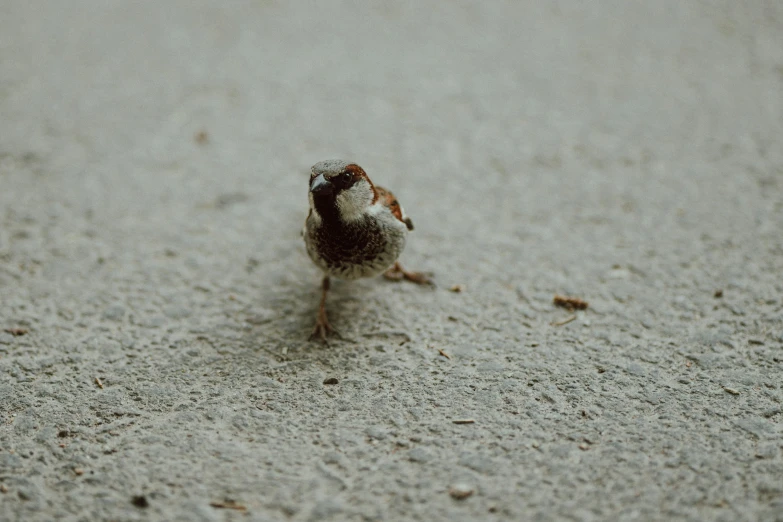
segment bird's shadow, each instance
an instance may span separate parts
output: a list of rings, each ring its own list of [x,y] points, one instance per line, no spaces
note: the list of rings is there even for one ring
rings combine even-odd
[[[392,298],[389,287],[398,284],[379,278],[346,282],[332,279],[327,299],[327,313],[330,322],[340,335],[329,335],[325,342],[317,338],[311,338],[321,297],[321,282],[315,277],[299,277],[273,288],[258,305],[264,309],[272,312],[266,319],[249,325],[243,337],[247,348],[265,351],[281,361],[289,360],[293,354],[318,353],[321,348],[335,349],[341,347],[363,345],[374,340],[382,340],[401,345],[411,340],[410,336],[399,328],[398,324],[390,314],[387,300]]]

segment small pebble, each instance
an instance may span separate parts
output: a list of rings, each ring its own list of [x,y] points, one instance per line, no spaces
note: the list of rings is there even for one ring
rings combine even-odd
[[[323,382],[324,385],[335,385],[339,383],[339,381],[338,379],[334,377],[329,377],[331,378],[326,378]]]
[[[462,500],[468,498],[474,493],[474,489],[466,484],[461,483],[453,485],[449,490],[449,493],[451,497],[458,500]]]

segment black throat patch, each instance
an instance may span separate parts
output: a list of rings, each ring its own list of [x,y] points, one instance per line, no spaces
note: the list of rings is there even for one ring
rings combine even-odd
[[[321,217],[325,224],[335,225],[339,224],[339,211],[338,209],[335,195],[331,194],[331,195],[322,196],[313,198],[315,209]]]

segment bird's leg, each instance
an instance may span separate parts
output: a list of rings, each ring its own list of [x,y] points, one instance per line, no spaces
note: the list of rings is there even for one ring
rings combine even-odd
[[[322,283],[322,295],[320,303],[315,326],[309,340],[316,338],[320,338],[321,341],[326,342],[326,338],[327,334],[333,333],[339,336],[339,333],[329,324],[326,312],[326,300],[328,291],[330,287],[330,280],[328,276],[324,276]]]
[[[434,283],[431,278],[431,275],[423,272],[409,272],[403,269],[399,262],[394,262],[396,263],[383,274],[386,279],[397,281],[406,280],[421,285],[430,285],[434,286]]]

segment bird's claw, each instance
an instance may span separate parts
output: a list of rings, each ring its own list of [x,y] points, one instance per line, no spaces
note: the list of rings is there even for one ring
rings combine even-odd
[[[398,263],[382,274],[387,280],[398,281],[406,280],[421,285],[436,286],[432,278],[433,273],[423,272],[409,272],[403,269],[401,265]]]
[[[317,320],[309,339],[310,341],[319,340],[323,343],[328,345],[327,335],[332,335],[338,338],[342,339],[340,332],[333,327],[331,325],[324,314],[319,314]]]

